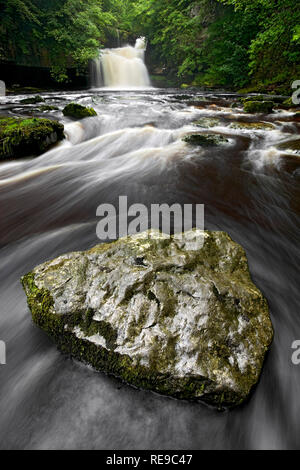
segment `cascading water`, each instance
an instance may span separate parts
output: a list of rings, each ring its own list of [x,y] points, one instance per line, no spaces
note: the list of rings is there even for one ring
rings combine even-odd
[[[137,39],[135,47],[129,46],[111,49],[105,49],[101,51],[100,58],[95,60],[92,65],[92,86],[98,88],[103,86],[111,88],[144,88],[150,86],[150,80],[147,68],[144,61],[146,46],[146,39],[142,37]]]

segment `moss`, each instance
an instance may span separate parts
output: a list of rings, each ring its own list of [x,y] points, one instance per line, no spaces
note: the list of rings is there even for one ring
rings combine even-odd
[[[79,104],[75,103],[69,103],[63,110],[63,114],[66,116],[71,117],[77,119],[82,119],[88,117],[97,116],[97,115],[96,111],[92,108],[85,107]]]
[[[244,105],[244,111],[247,113],[263,113],[268,114],[272,112],[275,105],[276,104],[272,101],[246,101]]]
[[[0,159],[11,158],[22,158],[28,156],[41,154],[56,142],[64,138],[64,126],[56,121],[44,119],[30,118],[31,119],[9,118],[0,118]]]
[[[288,109],[299,108],[300,106],[300,104],[295,104],[292,99],[292,97],[291,97],[287,99],[282,103],[282,104],[284,108]]]
[[[217,146],[221,144],[227,143],[229,141],[224,136],[213,134],[192,134],[185,137],[184,137],[183,141],[191,145],[201,146],[206,147]]]
[[[240,98],[240,102],[243,104],[247,103],[248,102],[258,101],[262,102],[266,102],[268,101],[276,103],[282,103],[284,100],[284,98],[279,96],[269,95],[271,96],[261,95],[257,95],[253,96],[249,96],[245,98]]]
[[[27,98],[20,101],[20,103],[25,104],[35,104],[40,103],[46,101],[40,96],[34,96],[36,97]]]
[[[50,105],[43,105],[39,107],[39,110],[43,112],[55,110],[59,110],[60,109],[56,106]]]

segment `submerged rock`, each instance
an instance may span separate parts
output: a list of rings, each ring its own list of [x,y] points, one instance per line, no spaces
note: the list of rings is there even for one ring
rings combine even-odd
[[[0,118],[0,159],[13,158],[22,158],[28,156],[35,156],[39,155],[49,148],[50,146],[64,138],[64,126],[58,122],[46,119],[30,118],[26,119],[14,118],[13,117],[5,118]]]
[[[300,154],[300,139],[298,138],[299,139],[294,139],[283,142],[277,145],[280,150],[290,150],[298,154]]]
[[[247,113],[261,113],[268,114],[272,112],[275,105],[276,104],[272,101],[246,101],[244,104],[244,111]]]
[[[178,398],[202,400],[217,406],[234,406],[243,402],[259,379],[265,355],[272,341],[273,331],[266,300],[252,282],[244,250],[224,232],[204,232],[193,230],[185,233],[186,239],[166,238],[158,231],[151,231],[119,240],[110,244],[99,245],[88,251],[67,254],[41,265],[22,278],[22,282],[34,322],[49,334],[63,352],[91,365],[98,370],[117,376],[132,385]]]
[[[82,119],[87,117],[96,116],[98,116],[97,115],[96,111],[92,108],[85,107],[79,104],[74,103],[70,103],[63,109],[63,113],[65,116],[72,117],[76,119]]]
[[[221,135],[215,134],[192,134],[185,136],[183,139],[186,143],[197,146],[201,146],[205,147],[216,146],[229,142],[228,139]]]
[[[234,129],[239,129],[252,130],[250,129],[259,130],[274,130],[275,128],[274,124],[263,122],[244,122],[238,121],[231,124],[230,127]]]
[[[205,128],[212,128],[217,126],[220,125],[220,120],[216,118],[200,118],[200,119],[192,123],[198,127]]]

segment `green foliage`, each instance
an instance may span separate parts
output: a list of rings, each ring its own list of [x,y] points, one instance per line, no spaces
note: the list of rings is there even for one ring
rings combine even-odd
[[[37,63],[52,67],[51,72],[54,79],[59,82],[66,82],[68,78],[67,73],[67,67],[76,67],[78,72],[85,71],[89,60],[96,57],[99,52],[99,48],[104,45],[109,30],[116,27],[118,23],[118,17],[110,11],[110,3],[112,3],[116,12],[116,0],[107,1],[95,0],[50,0],[46,2],[41,0],[0,0],[0,59],[13,59],[23,64],[30,62],[36,58]]]
[[[258,32],[252,39],[249,50],[250,59],[249,68],[252,81],[270,89],[276,87],[278,91],[290,93],[290,87],[293,80],[300,76],[300,12],[299,5],[293,0],[277,0],[276,2],[269,0],[253,0],[250,2],[246,0],[219,0],[224,3],[233,5],[237,11],[241,12],[246,18],[254,14],[256,17],[259,28]]]
[[[97,56],[101,46],[110,46],[117,36],[123,41],[142,35],[148,37],[151,65],[156,78],[161,72],[168,77],[189,84],[241,88],[250,86],[253,91],[279,91],[290,94],[291,82],[300,77],[300,10],[295,0],[195,0],[47,0],[0,0],[0,58],[16,59],[19,64],[35,60],[40,64],[50,67],[53,78],[58,82],[68,82],[67,67],[75,67],[79,73],[85,71],[89,60]]]

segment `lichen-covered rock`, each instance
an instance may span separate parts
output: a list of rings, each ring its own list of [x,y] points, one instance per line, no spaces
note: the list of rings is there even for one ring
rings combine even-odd
[[[51,146],[64,138],[64,126],[58,122],[46,119],[42,119],[34,118],[24,119],[9,117],[8,118],[0,117],[0,159],[15,158],[22,158],[28,156],[36,156],[41,154]]]
[[[66,116],[71,117],[77,119],[82,119],[88,117],[97,116],[96,112],[93,108],[89,108],[76,103],[69,103],[63,110],[63,114]]]
[[[265,355],[272,341],[273,331],[266,300],[251,281],[245,251],[224,232],[204,232],[193,230],[185,234],[186,238],[180,240],[175,237],[167,238],[157,231],[151,231],[119,240],[110,244],[99,245],[86,252],[70,253],[43,264],[22,278],[34,322],[51,336],[62,351],[91,365],[95,368],[121,378],[129,384],[179,398],[202,400],[217,406],[234,406],[243,402],[259,379]]]
[[[244,111],[247,113],[257,113],[268,114],[272,112],[275,105],[276,104],[272,101],[248,101],[244,103]]]
[[[215,134],[191,134],[189,135],[188,135],[183,138],[184,142],[185,142],[191,145],[200,146],[206,147],[217,146],[227,143],[228,143],[228,139],[225,137],[221,135]]]

